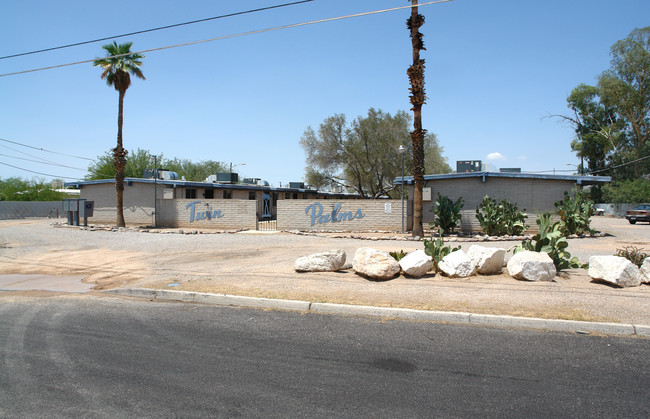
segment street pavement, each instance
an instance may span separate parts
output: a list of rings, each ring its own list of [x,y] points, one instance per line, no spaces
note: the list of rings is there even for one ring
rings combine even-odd
[[[152,304],[148,301],[66,294],[46,298],[4,297],[0,311],[0,417],[97,418],[132,417],[479,417],[650,417],[647,390],[650,386],[650,346],[646,339],[490,328],[313,313],[223,307],[195,304]]]

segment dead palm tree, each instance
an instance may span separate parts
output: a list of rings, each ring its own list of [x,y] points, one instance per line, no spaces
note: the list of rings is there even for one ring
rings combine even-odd
[[[101,78],[106,80],[107,84],[114,87],[119,93],[117,145],[113,150],[117,198],[117,227],[124,227],[125,223],[123,211],[124,173],[125,168],[127,151],[123,147],[122,131],[123,121],[123,102],[125,94],[131,83],[131,74],[144,80],[145,78],[139,67],[143,64],[141,60],[144,56],[130,51],[133,42],[122,43],[118,45],[116,41],[102,47],[107,53],[106,57],[94,60],[93,66],[100,66],[103,70]]]
[[[407,71],[410,83],[410,100],[414,114],[414,130],[410,133],[412,141],[414,190],[413,199],[414,206],[413,213],[413,226],[412,235],[422,237],[423,235],[422,214],[422,195],[424,180],[424,139],[426,132],[422,127],[421,109],[426,100],[424,85],[424,76],[425,60],[420,58],[420,50],[425,50],[422,38],[424,36],[419,32],[419,28],[424,24],[424,17],[418,13],[418,0],[411,0],[413,7],[411,9],[411,15],[406,23],[409,30],[412,43],[413,54],[412,52],[413,62]]]

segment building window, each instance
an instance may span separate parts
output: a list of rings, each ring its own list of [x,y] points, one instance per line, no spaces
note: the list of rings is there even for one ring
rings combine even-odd
[[[298,199],[298,193],[293,193],[293,195],[292,199]]]
[[[205,198],[208,199],[214,199],[214,189],[206,189],[204,195]]]
[[[223,190],[223,199],[232,199],[232,191],[228,190]]]
[[[254,191],[249,191],[249,194],[248,199],[251,200],[256,200],[256,192]]]
[[[197,191],[196,189],[185,189],[185,198],[188,199],[196,199]]]
[[[273,192],[272,197],[272,202],[273,206],[277,206],[278,197],[278,193],[277,192]]]
[[[289,192],[285,192],[284,200],[285,199],[290,199],[290,194]]]
[[[302,199],[308,199],[308,195],[307,193],[303,193],[302,195]]]

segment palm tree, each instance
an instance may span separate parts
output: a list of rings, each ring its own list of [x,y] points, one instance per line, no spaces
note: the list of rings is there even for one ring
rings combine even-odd
[[[144,80],[145,78],[139,67],[143,64],[141,60],[144,56],[130,51],[133,42],[122,43],[118,45],[115,41],[111,44],[107,44],[102,47],[106,52],[107,56],[94,61],[93,66],[100,66],[103,70],[101,78],[106,80],[107,84],[114,87],[119,93],[118,120],[117,146],[112,150],[114,159],[117,200],[117,227],[124,227],[125,223],[123,209],[124,173],[126,161],[127,150],[123,148],[122,132],[123,120],[123,102],[124,96],[131,83],[131,74]]]
[[[410,100],[414,114],[414,129],[411,134],[413,152],[413,167],[414,189],[413,200],[414,204],[413,217],[413,226],[412,235],[421,237],[423,236],[422,213],[422,195],[424,180],[424,140],[426,132],[422,127],[421,111],[422,107],[426,100],[424,85],[424,76],[425,60],[420,58],[420,50],[425,50],[422,38],[424,36],[419,32],[419,28],[424,24],[424,17],[418,13],[418,0],[411,0],[413,6],[411,10],[411,15],[406,23],[411,36],[413,62],[407,71],[410,82]]]

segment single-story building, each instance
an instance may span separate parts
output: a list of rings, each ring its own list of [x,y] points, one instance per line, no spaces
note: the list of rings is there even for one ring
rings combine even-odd
[[[603,184],[611,182],[611,176],[563,175],[507,172],[490,172],[484,171],[430,175],[424,175],[423,200],[423,223],[426,230],[434,219],[433,209],[438,195],[446,196],[455,202],[459,197],[463,199],[462,217],[460,230],[464,232],[479,231],[480,227],[474,213],[486,195],[497,200],[507,199],[528,214],[527,225],[535,226],[536,215],[548,211],[555,212],[555,202],[563,199],[565,190],[570,193],[576,187],[581,188],[587,186]],[[408,198],[408,214],[407,225],[412,229],[413,217],[413,177],[395,178],[394,183],[398,185],[405,184]]]
[[[159,227],[205,228],[222,230],[276,228],[280,230],[391,231],[412,230],[413,177],[395,178],[395,185],[404,184],[408,190],[408,199],[362,199],[356,194],[325,192],[306,188],[300,183],[293,183],[286,187],[273,187],[266,184],[206,182],[194,182],[172,179],[125,178],[124,203],[124,214],[127,225],[155,225]],[[466,232],[481,230],[474,212],[486,195],[497,200],[508,199],[529,215],[527,223],[534,227],[536,214],[555,210],[554,203],[562,199],[565,191],[571,192],[576,185],[580,187],[611,182],[611,177],[492,172],[468,172],[425,176],[423,199],[423,222],[426,230],[434,218],[433,209],[438,194],[454,199],[463,198],[464,204],[460,230]],[[116,204],[115,181],[110,179],[65,183],[80,189],[80,198],[94,202],[94,210],[89,222],[96,224],[113,224],[116,220]],[[158,215],[154,221],[154,210]]]
[[[160,227],[186,227],[232,229],[246,228],[256,230],[258,222],[278,219],[278,202],[296,202],[293,206],[303,212],[304,217],[309,218],[306,208],[310,203],[328,200],[335,202],[360,199],[358,194],[324,192],[306,188],[300,183],[291,184],[299,187],[273,187],[266,185],[239,183],[195,182],[180,180],[133,178],[126,178],[124,182],[124,215],[127,225],[156,225]],[[67,187],[80,188],[80,198],[94,203],[93,216],[88,220],[95,224],[113,224],[116,220],[116,195],[114,179],[68,182]],[[158,218],[154,220],[154,210],[158,211]]]

